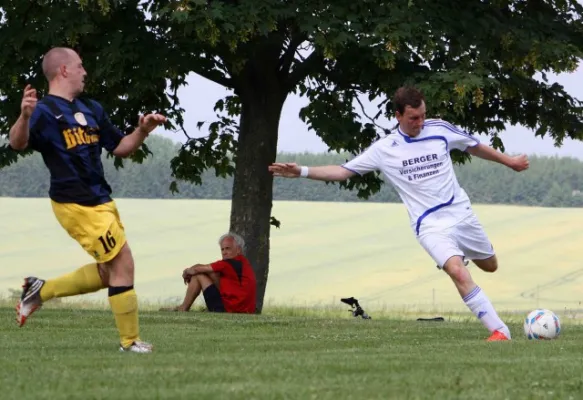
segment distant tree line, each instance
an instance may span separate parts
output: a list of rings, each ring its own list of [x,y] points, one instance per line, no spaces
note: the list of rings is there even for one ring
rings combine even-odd
[[[474,204],[509,204],[554,207],[583,207],[583,162],[573,158],[531,156],[531,167],[527,172],[517,173],[503,166],[478,159],[455,167],[459,182],[468,193]],[[116,198],[182,198],[205,199],[230,199],[232,191],[232,178],[225,179],[216,177],[213,171],[208,171],[203,175],[202,186],[177,181],[178,194],[169,190],[171,182],[170,161],[176,154],[179,145],[164,137],[153,135],[147,142],[153,154],[141,164],[126,162],[124,167],[116,170],[112,158],[103,155],[107,179],[112,187]],[[39,154],[34,154],[10,166],[0,170],[0,197],[46,197],[49,186],[49,175]],[[281,200],[351,202],[365,201],[358,198],[356,192],[343,189],[335,184],[304,180],[274,179],[274,199]],[[287,161],[307,165],[341,164],[352,157],[348,154],[279,153],[278,161]],[[400,200],[391,185],[383,185],[380,191],[366,201],[377,202],[399,202]]]

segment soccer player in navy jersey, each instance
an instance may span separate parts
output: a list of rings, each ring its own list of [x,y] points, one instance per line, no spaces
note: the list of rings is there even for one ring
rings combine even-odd
[[[119,157],[127,157],[139,148],[151,131],[167,120],[162,114],[151,114],[140,116],[138,126],[132,133],[125,135],[113,125],[103,107],[97,101],[79,99],[84,88],[86,73],[79,55],[72,49],[59,47],[50,49],[44,56],[42,64],[43,72],[49,84],[49,93],[38,102],[36,90],[29,85],[25,88],[21,106],[21,114],[9,133],[10,146],[16,150],[32,149],[40,153],[50,173],[50,185],[49,196],[55,216],[61,225],[95,261],[58,278],[45,280],[34,277],[25,278],[21,298],[16,307],[18,326],[23,326],[29,316],[45,302],[53,298],[94,292],[107,287],[109,292],[109,301],[120,337],[120,350],[139,353],[151,353],[152,345],[141,340],[139,334],[138,307],[137,297],[134,287],[134,261],[117,208],[111,197],[111,189],[105,179],[101,156],[102,148]]]

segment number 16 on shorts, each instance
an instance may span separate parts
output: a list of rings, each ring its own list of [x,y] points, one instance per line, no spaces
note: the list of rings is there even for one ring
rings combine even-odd
[[[104,251],[105,254],[109,254],[114,249],[116,245],[116,241],[114,237],[112,236],[111,231],[108,230],[106,234],[104,235],[99,237],[99,241],[100,241],[103,247]]]

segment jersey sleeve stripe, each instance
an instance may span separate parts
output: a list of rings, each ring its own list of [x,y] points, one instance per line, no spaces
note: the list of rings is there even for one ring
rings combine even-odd
[[[464,136],[473,140],[477,143],[479,143],[479,140],[478,140],[473,136],[459,129],[453,125],[445,121],[440,120],[436,120],[434,121],[430,121],[425,123],[425,125],[431,127],[436,126],[443,127],[447,129],[453,133],[455,133],[459,135]]]

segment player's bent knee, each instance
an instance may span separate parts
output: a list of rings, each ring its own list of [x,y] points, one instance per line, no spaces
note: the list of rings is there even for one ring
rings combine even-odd
[[[448,273],[449,275],[448,270],[453,270],[459,268],[464,267],[464,262],[462,257],[461,256],[455,255],[447,259],[443,266],[443,270],[447,273]]]
[[[128,270],[132,270],[133,272],[134,266],[134,262],[132,253],[129,244],[125,243],[117,254],[109,261],[103,264],[111,268],[122,268]]]
[[[452,268],[448,274],[453,281],[457,284],[461,284],[462,285],[467,284],[472,282],[472,278],[470,274],[465,267],[457,267],[457,266]]]
[[[493,262],[491,263],[486,264],[485,268],[483,268],[484,271],[492,273],[498,270],[498,266],[496,262]]]
[[[469,272],[465,267],[461,258],[456,256],[459,260],[454,259],[454,257],[447,261],[443,269],[450,277],[454,281],[458,283],[466,283],[472,280],[471,276]]]
[[[134,260],[128,244],[126,243],[122,248],[115,258],[105,264],[109,271],[109,286],[126,286],[133,285],[134,277]]]
[[[479,267],[483,271],[492,273],[498,270],[498,265],[496,255],[489,258],[482,260],[473,260],[474,264]]]

